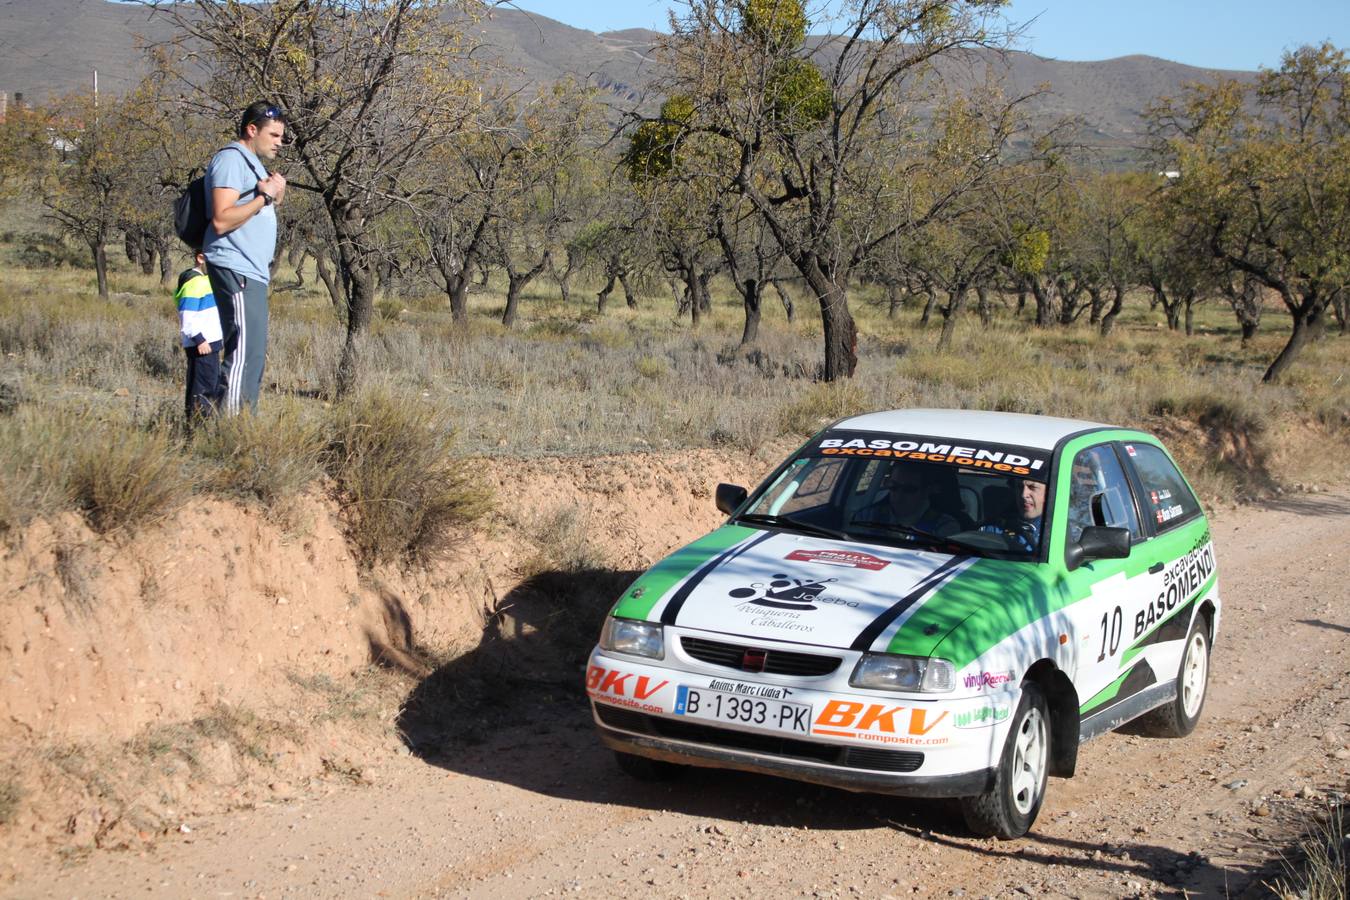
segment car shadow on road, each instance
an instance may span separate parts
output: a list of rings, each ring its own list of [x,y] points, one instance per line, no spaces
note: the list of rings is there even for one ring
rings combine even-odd
[[[640,573],[633,571],[585,570],[544,572],[522,582],[501,599],[477,648],[443,665],[419,682],[404,702],[396,723],[405,746],[424,763],[458,773],[503,783],[549,798],[656,811],[669,810],[718,821],[846,830],[896,826],[955,835],[966,833],[954,801],[909,800],[848,792],[747,773],[691,768],[671,783],[641,782],[621,773],[595,733],[583,683],[586,659],[611,604]]]
[[[1182,852],[1173,848],[1143,841],[1114,841],[1106,843],[1051,836],[1044,832],[1055,826],[1043,820],[1024,840],[1013,842],[975,842],[955,840],[935,834],[924,835],[927,840],[940,845],[979,853],[986,857],[1014,859],[1022,863],[1082,870],[1098,874],[1111,873],[1121,876],[1120,895],[1136,894],[1143,888],[1129,889],[1128,882],[1134,879],[1164,884],[1168,891],[1150,896],[1187,897],[1221,897],[1237,900],[1246,897],[1270,897],[1269,885],[1281,872],[1279,848],[1273,848],[1247,863],[1227,865],[1217,862],[1198,852]]]

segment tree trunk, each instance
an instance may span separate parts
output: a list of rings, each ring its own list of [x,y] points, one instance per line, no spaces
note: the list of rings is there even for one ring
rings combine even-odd
[[[365,337],[373,314],[374,290],[374,273],[369,265],[366,254],[360,250],[352,236],[345,235],[339,226],[338,235],[338,257],[340,272],[347,287],[347,317],[346,338],[337,371],[335,394],[340,398],[348,396],[356,390],[363,367]]]
[[[711,270],[698,273],[697,278],[699,285],[698,297],[702,305],[702,312],[706,314],[711,314],[711,293],[709,287],[709,283],[714,274]]]
[[[1184,322],[1185,334],[1192,337],[1194,333],[1194,311],[1195,297],[1193,293],[1187,293],[1184,298]]]
[[[807,257],[796,262],[809,287],[817,296],[821,312],[824,342],[824,360],[822,380],[829,382],[852,377],[857,366],[857,329],[847,302],[847,293],[844,286],[828,277],[815,258]]]
[[[1264,383],[1276,383],[1293,362],[1309,339],[1313,324],[1320,316],[1321,310],[1315,308],[1309,313],[1301,309],[1294,314],[1293,330],[1287,343],[1266,371],[1262,379]]]
[[[931,320],[931,314],[936,305],[937,295],[936,290],[930,286],[925,287],[926,302],[920,318],[920,327],[926,328],[929,324]]]
[[[775,280],[773,284],[783,306],[788,323],[790,324],[794,321],[795,311],[793,300],[781,282]]]
[[[613,290],[615,286],[617,278],[615,274],[611,273],[604,287],[597,293],[597,312],[603,314],[605,311],[606,302],[609,295]]]
[[[515,324],[519,297],[525,287],[545,269],[549,262],[549,254],[545,253],[542,260],[534,267],[521,273],[508,265],[506,269],[508,276],[508,287],[506,305],[502,320],[504,326],[511,327]]]
[[[316,271],[319,278],[325,286],[329,294],[333,306],[336,313],[341,316],[345,307],[340,287],[337,282],[328,264],[328,255],[326,251],[322,250],[315,253]]]
[[[949,350],[956,322],[965,303],[969,290],[968,284],[958,283],[949,293],[948,305],[942,310],[943,322],[937,347],[939,351]]]
[[[625,272],[621,271],[618,275],[618,279],[623,289],[627,306],[631,309],[637,309],[638,305],[636,299],[636,295],[630,286]]]
[[[1053,306],[1054,302],[1053,291],[1041,282],[1039,278],[1033,276],[1029,280],[1029,285],[1036,302],[1035,326],[1040,327],[1048,327],[1053,320]]]
[[[1100,325],[1105,307],[1104,292],[1099,286],[1089,286],[1087,289],[1090,296],[1089,324],[1093,326],[1098,326]]]
[[[1118,283],[1112,286],[1112,302],[1100,321],[1100,333],[1102,337],[1108,337],[1113,331],[1116,320],[1123,308],[1125,293],[1124,287]]]
[[[161,240],[157,249],[159,264],[161,285],[165,288],[172,288],[175,283],[175,274],[173,270],[173,259],[169,239]]]
[[[453,323],[458,326],[464,326],[468,324],[467,303],[467,295],[471,280],[471,275],[467,266],[447,280],[447,292],[451,309]]]
[[[986,287],[982,284],[976,286],[977,302],[977,309],[982,325],[989,326],[992,321],[992,307],[989,300]],[[944,322],[944,331],[947,328]]]
[[[101,239],[95,239],[88,242],[96,272],[98,295],[101,299],[108,299],[109,295],[108,276],[108,262],[106,250],[106,243]]]
[[[755,279],[751,278],[745,280],[741,287],[745,317],[743,332],[740,343],[741,347],[756,343],[761,316],[762,296],[762,283]]]
[[[887,314],[888,318],[894,318],[902,307],[903,305],[901,285],[899,281],[891,280],[886,283],[888,295],[888,310]]]

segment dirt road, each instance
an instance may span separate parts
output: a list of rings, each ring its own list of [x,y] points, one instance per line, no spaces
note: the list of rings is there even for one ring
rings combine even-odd
[[[522,725],[489,733],[474,747],[396,748],[370,774],[373,786],[350,784],[332,792],[198,821],[144,854],[102,853],[78,864],[54,867],[9,889],[16,896],[276,897],[280,896],[533,897],[573,893],[583,896],[1181,896],[1232,896],[1263,893],[1275,844],[1319,807],[1317,794],[1348,789],[1350,742],[1350,492],[1302,496],[1264,509],[1220,512],[1213,527],[1225,610],[1205,717],[1194,736],[1175,742],[1113,732],[1084,747],[1074,780],[1052,779],[1047,804],[1031,837],[1004,843],[968,837],[953,805],[857,795],[741,774],[696,770],[674,785],[642,785],[621,775],[593,735],[580,688],[565,702],[523,704]]]

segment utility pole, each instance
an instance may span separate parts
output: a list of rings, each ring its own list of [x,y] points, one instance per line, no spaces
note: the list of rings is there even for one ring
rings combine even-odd
[[[92,84],[94,103],[96,109],[98,106],[98,73],[95,68],[92,72]]]

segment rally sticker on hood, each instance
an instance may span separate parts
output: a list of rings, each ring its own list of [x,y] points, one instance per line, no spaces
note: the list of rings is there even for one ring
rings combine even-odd
[[[892,625],[911,614],[940,584],[970,563],[969,558],[903,548],[874,547],[851,554],[864,559],[828,563],[826,572],[817,563],[839,552],[820,540],[794,535],[766,532],[748,540],[690,576],[652,614],[667,624],[768,640],[801,641],[825,646],[854,647],[864,641],[868,646]]]
[[[799,549],[791,552],[784,558],[789,561],[817,563],[816,564],[863,569],[871,571],[880,571],[890,564],[887,561],[867,553],[853,551],[828,549],[814,550],[803,550]]]
[[[802,451],[805,456],[851,456],[868,458],[904,459],[1000,473],[1043,481],[1048,480],[1049,458],[1044,450],[983,442],[958,441],[927,436],[888,434],[883,435],[875,432],[831,431],[824,433]]]

